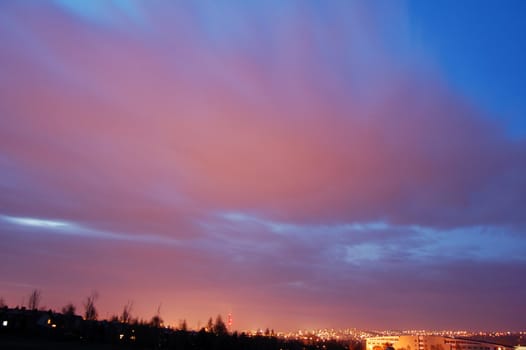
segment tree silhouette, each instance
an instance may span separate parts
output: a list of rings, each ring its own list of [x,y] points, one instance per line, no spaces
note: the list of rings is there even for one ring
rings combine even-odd
[[[30,293],[28,303],[28,308],[32,310],[37,310],[40,303],[41,297],[41,292],[42,291],[35,289]]]
[[[157,314],[151,318],[150,324],[153,328],[154,327],[158,328],[162,326],[163,322],[162,318],[160,316],[160,312],[161,306],[160,304],[157,310]]]
[[[97,292],[93,292],[90,296],[89,295],[84,303],[85,313],[85,319],[88,320],[97,320],[98,316],[98,313],[96,309],[94,304],[96,299],[98,298],[98,294]]]
[[[161,327],[161,326],[163,322],[162,318],[158,315],[154,315],[156,316],[153,316],[150,322],[150,326],[158,328]]]
[[[210,317],[207,323],[206,330],[209,332],[213,332],[214,328],[213,320],[212,317]]]
[[[186,332],[188,329],[187,323],[185,319],[180,323],[179,328],[180,330]]]
[[[0,298],[0,308],[3,308],[7,306],[5,303],[4,299],[1,297]]]
[[[228,333],[227,328],[223,320],[222,319],[221,315],[217,315],[215,323],[213,327],[213,332],[218,335],[224,335]]]
[[[62,314],[68,316],[74,316],[76,311],[76,307],[71,303],[70,303],[66,305],[62,308]]]
[[[133,303],[132,301],[128,301],[128,302],[124,307],[121,315],[120,320],[122,323],[129,323],[131,320],[131,311],[133,307]]]

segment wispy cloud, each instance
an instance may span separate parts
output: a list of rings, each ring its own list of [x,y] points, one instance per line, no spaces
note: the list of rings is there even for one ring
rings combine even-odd
[[[0,220],[13,225],[19,226],[29,232],[35,234],[49,234],[79,236],[89,238],[119,240],[141,243],[160,244],[176,245],[181,244],[179,240],[170,237],[166,237],[155,235],[133,234],[117,233],[99,230],[75,223],[66,221],[24,217],[16,217],[4,215],[0,215]]]
[[[403,264],[412,262],[425,263],[438,260],[451,261],[469,260],[474,261],[524,261],[524,257],[520,252],[526,248],[526,240],[523,236],[512,231],[507,226],[478,226],[449,229],[440,229],[415,225],[399,225],[380,222],[360,222],[324,225],[295,224],[268,220],[252,215],[234,212],[219,215],[228,223],[233,223],[244,235],[230,236],[234,240],[247,240],[247,242],[284,242],[290,239],[299,242],[303,240],[314,242],[322,259],[328,259],[322,252],[327,251],[332,252],[342,260],[349,263],[364,265],[374,262],[379,263],[386,261],[390,264],[395,263],[394,259]],[[215,229],[224,231],[227,238],[231,225],[216,222]],[[301,255],[314,253],[311,251],[298,253]],[[262,232],[267,235],[253,235]]]

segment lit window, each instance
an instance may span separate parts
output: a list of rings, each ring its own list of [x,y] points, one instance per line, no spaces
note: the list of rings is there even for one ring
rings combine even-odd
[[[5,319],[2,323],[2,326],[6,327],[8,325],[8,321],[6,320]]]

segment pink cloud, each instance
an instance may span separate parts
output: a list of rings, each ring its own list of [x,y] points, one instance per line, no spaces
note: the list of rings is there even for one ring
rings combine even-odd
[[[60,286],[59,273],[70,279],[82,274],[68,293],[77,295],[92,287],[100,290],[106,312],[119,312],[115,305],[122,301],[121,286],[130,300],[137,294],[145,303],[136,311],[146,315],[165,299],[194,296],[188,306],[170,305],[172,321],[193,306],[193,322],[208,319],[210,310],[229,308],[230,302],[245,310],[263,300],[273,307],[253,310],[258,317],[268,320],[294,296],[299,302],[285,307],[298,313],[296,321],[306,320],[300,311],[326,293],[337,298],[315,309],[327,319],[333,311],[344,321],[339,302],[358,313],[365,309],[347,300],[344,291],[352,290],[353,283],[380,291],[382,283],[370,280],[357,266],[341,263],[345,245],[385,242],[367,231],[367,239],[345,230],[333,236],[300,232],[279,236],[273,235],[264,221],[306,229],[312,225],[382,222],[387,226],[380,234],[397,240],[395,257],[381,257],[380,268],[400,268],[396,290],[404,292],[403,282],[418,283],[418,278],[402,278],[411,268],[404,264],[410,254],[400,247],[415,251],[426,243],[392,230],[389,225],[416,225],[435,228],[491,225],[524,228],[526,173],[524,141],[509,141],[501,126],[446,86],[420,61],[411,67],[403,58],[392,56],[377,33],[371,34],[366,10],[361,21],[351,24],[361,35],[342,34],[347,28],[343,18],[316,41],[315,15],[289,9],[294,15],[273,26],[263,20],[267,33],[245,23],[245,37],[216,37],[201,25],[199,9],[183,9],[169,18],[158,8],[148,8],[145,18],[155,18],[146,27],[99,25],[76,19],[56,8],[13,8],[8,13],[9,21],[0,28],[0,38],[5,45],[0,55],[1,83],[0,106],[0,181],[1,215],[67,220],[100,231],[118,234],[168,236],[185,241],[183,246],[150,249],[132,242],[82,240],[78,245],[74,238],[31,241],[30,236],[18,236],[12,227],[1,226],[3,236],[21,256],[26,247],[44,249],[27,261],[8,254],[10,264],[18,266],[8,278],[46,284],[40,277],[47,271]],[[264,222],[233,224],[216,217],[224,212],[241,212]],[[365,296],[359,288],[349,293],[357,299]],[[202,303],[210,290],[217,298]],[[34,269],[37,256],[45,261]],[[44,258],[46,250],[59,257]],[[113,266],[101,272],[100,266]],[[380,273],[381,279],[394,280]]]

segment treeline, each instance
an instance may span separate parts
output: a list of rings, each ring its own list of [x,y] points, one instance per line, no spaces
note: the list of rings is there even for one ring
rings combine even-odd
[[[116,320],[112,321],[106,320],[87,320],[77,315],[67,315],[50,311],[33,310],[3,307],[0,311],[0,345],[5,336],[12,340],[14,336],[22,342],[33,340],[47,342],[51,341],[65,343],[69,349],[81,348],[85,349],[88,344],[96,348],[100,345],[107,345],[114,349],[160,349],[197,350],[287,350],[340,350],[349,349],[349,343],[332,341],[305,341],[260,335],[253,336],[243,333],[218,332],[216,325],[210,330],[203,328],[199,331],[193,331],[160,327],[154,325],[150,322],[136,322],[126,323]]]
[[[41,297],[40,291],[33,291],[28,300],[28,307],[9,308],[0,298],[0,346],[5,340],[14,341],[60,342],[70,349],[91,347],[96,348],[105,346],[114,349],[167,349],[190,350],[305,350],[361,350],[360,342],[328,341],[317,339],[304,340],[279,338],[269,331],[256,335],[235,332],[230,333],[219,314],[214,321],[210,318],[206,326],[197,331],[188,330],[184,321],[176,328],[165,328],[159,311],[150,321],[139,320],[131,316],[133,304],[128,301],[120,315],[115,315],[108,320],[97,320],[98,315],[95,304],[97,297],[95,293],[86,298],[84,304],[84,317],[77,315],[72,304],[66,305],[61,312],[40,310],[38,307]]]
[[[142,319],[132,317],[133,307],[133,302],[129,301],[124,306],[121,313],[110,316],[107,321],[112,322],[117,322],[127,324],[134,324],[147,325],[155,327],[164,327],[164,322],[160,314],[160,306],[158,307],[157,312],[149,321]],[[84,320],[91,321],[95,321],[99,320],[99,314],[96,306],[96,302],[99,296],[95,290],[82,301],[83,311],[79,314]],[[42,292],[35,288],[27,297],[27,304],[23,300],[22,305],[17,306],[16,309],[23,310],[43,311],[47,310],[45,306],[41,308]],[[215,331],[220,333],[228,329],[219,315],[214,325],[213,318],[210,318],[204,330],[211,330],[213,326]],[[77,316],[77,307],[72,303],[68,303],[62,308],[60,313],[50,310],[48,311],[57,314],[72,316]],[[179,325],[180,330],[189,330],[185,319]],[[7,307],[3,298],[0,296],[0,308]]]

